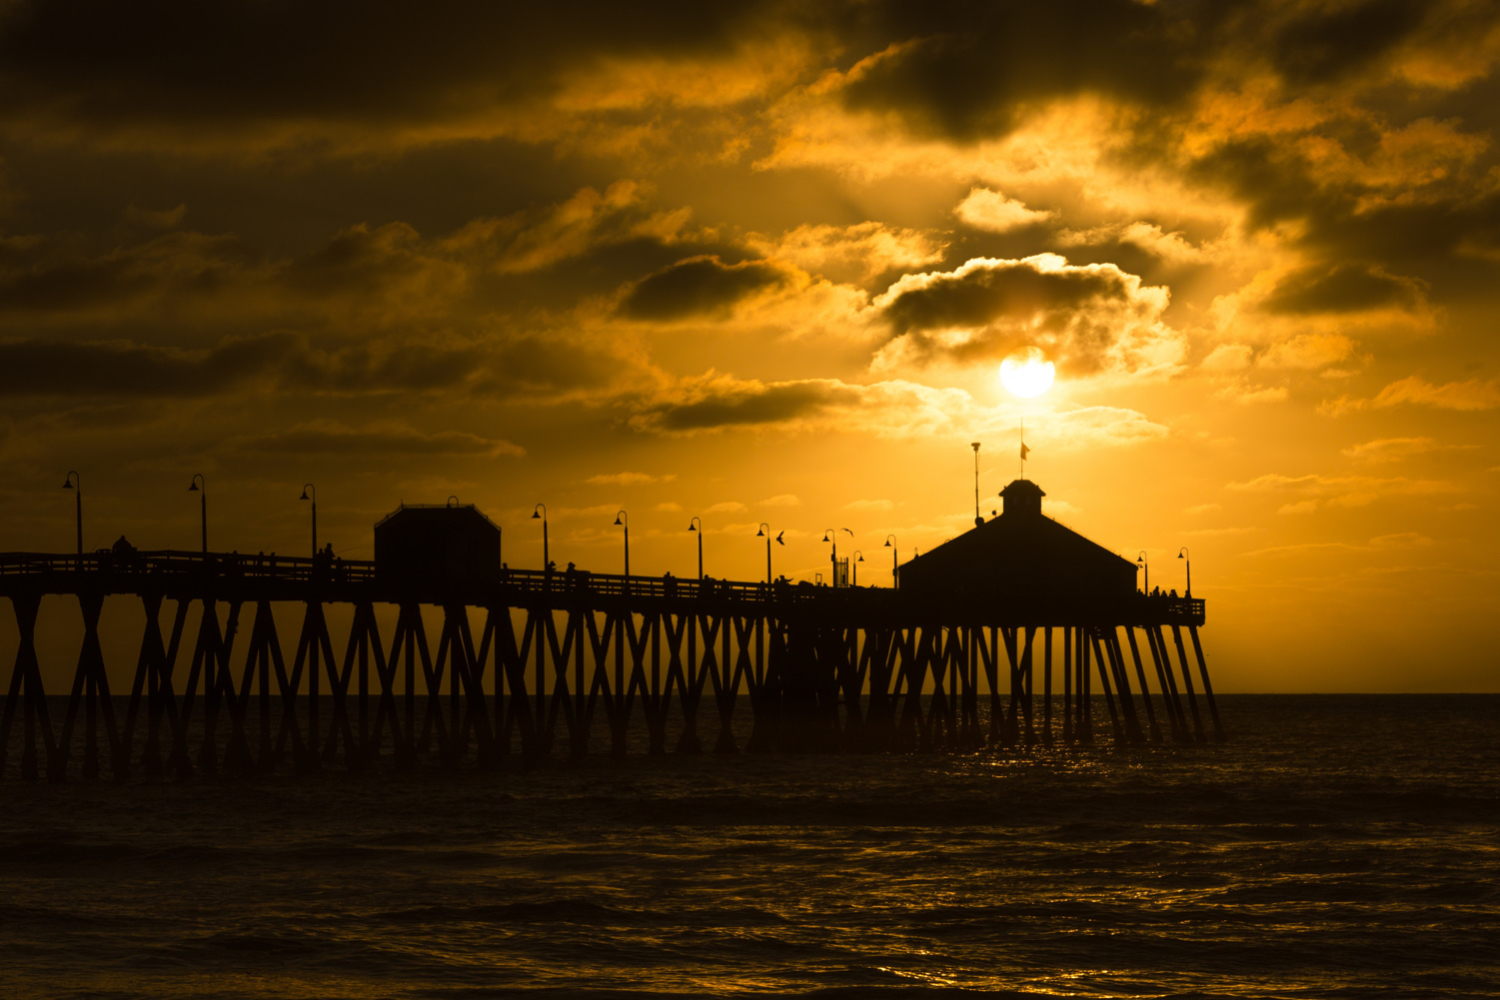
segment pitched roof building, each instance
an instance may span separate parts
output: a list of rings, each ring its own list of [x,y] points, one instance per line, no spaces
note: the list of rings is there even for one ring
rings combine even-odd
[[[1044,492],[1031,480],[1017,479],[1001,492],[1003,513],[899,567],[900,592],[908,599],[949,607],[972,608],[988,615],[1013,613],[1034,624],[1078,624],[1114,618],[1135,599],[1137,566],[1042,514],[1041,503]]]

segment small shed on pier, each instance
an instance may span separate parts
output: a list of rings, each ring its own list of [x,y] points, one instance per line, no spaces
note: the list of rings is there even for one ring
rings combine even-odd
[[[1029,480],[1017,479],[1000,492],[1004,504],[1002,513],[899,567],[899,582],[902,593],[918,600],[990,611],[1022,613],[1036,623],[1086,620],[1122,608],[1135,597],[1136,565],[1042,514],[1041,501],[1045,491]]]
[[[501,530],[473,505],[462,505],[452,502],[446,505],[402,505],[374,526],[374,557],[377,581],[384,587],[402,593],[417,593],[433,595],[468,594],[499,584],[501,577]]]

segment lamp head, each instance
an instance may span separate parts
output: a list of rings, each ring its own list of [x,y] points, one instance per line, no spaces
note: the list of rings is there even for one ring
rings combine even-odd
[[[825,532],[825,537],[821,540],[824,542],[829,542],[831,539],[831,529],[829,532]]]
[[[196,479],[190,484],[189,491],[199,491],[199,488],[197,484]]]
[[[691,523],[687,531],[693,532],[697,531],[697,527]]]
[[[758,530],[756,537],[765,537],[765,530]]]
[[[614,522],[614,526],[621,526],[622,522],[618,514]]]
[[[540,519],[541,515],[539,511],[535,510],[531,516],[532,519]]]
[[[857,555],[857,560],[858,562],[862,562],[864,561],[861,553]]]
[[[66,479],[64,484],[63,484],[62,488],[67,489],[73,489],[71,479]]]
[[[304,488],[299,499],[305,501],[309,499],[306,489]]]
[[[892,544],[888,537],[884,544],[884,547],[892,547]]]

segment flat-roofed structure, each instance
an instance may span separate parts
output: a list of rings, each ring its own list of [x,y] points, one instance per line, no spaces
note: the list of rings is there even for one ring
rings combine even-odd
[[[395,594],[450,595],[455,596],[480,594],[497,586],[501,581],[500,529],[473,505],[450,503],[445,505],[403,504],[374,526],[374,547],[376,578],[379,587]]]

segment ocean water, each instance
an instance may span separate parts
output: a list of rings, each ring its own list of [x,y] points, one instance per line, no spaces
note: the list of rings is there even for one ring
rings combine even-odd
[[[602,758],[490,773],[430,769],[177,781],[22,784],[12,762],[0,787],[0,997],[102,997],[920,996],[999,991],[1004,995],[1118,997],[1500,997],[1500,696],[1223,696],[1220,707],[1234,738],[1228,745],[1044,750],[955,754]]]

